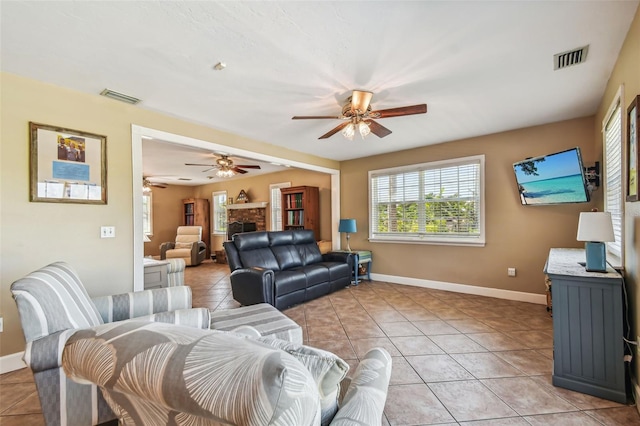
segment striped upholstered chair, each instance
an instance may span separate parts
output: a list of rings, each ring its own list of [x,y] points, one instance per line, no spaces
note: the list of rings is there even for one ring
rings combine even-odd
[[[189,286],[178,286],[95,298],[91,300],[73,267],[63,262],[55,262],[32,273],[12,283],[11,290],[17,305],[26,342],[24,360],[33,372],[46,425],[68,425],[79,426],[100,424],[116,418],[95,384],[80,384],[69,379],[62,368],[62,353],[68,339],[78,331],[107,323],[126,324],[124,320],[135,321],[175,323],[194,328],[207,329],[211,326],[209,310],[202,308],[192,309],[191,291]]]

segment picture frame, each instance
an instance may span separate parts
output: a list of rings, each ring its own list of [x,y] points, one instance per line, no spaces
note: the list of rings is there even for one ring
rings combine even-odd
[[[30,202],[37,202],[74,203],[79,204],[107,204],[107,179],[106,136],[86,132],[33,122],[29,122],[30,152]]]
[[[640,140],[638,127],[640,123],[640,95],[637,95],[627,109],[627,123],[626,127],[627,141],[627,190],[626,201],[631,202],[639,201],[638,163],[639,165],[638,148],[638,144]]]

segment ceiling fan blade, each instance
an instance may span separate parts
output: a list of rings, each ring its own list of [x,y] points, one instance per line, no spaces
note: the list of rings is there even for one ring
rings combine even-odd
[[[257,169],[261,169],[262,168],[258,165],[237,165],[234,167],[239,168]]]
[[[424,104],[402,107],[372,111],[369,115],[378,118],[383,118],[410,115],[418,114],[422,114],[427,112],[427,106],[428,105]]]
[[[236,167],[231,168],[230,170],[232,170],[236,173],[241,174],[249,173],[246,171],[241,169],[236,166]]]
[[[208,164],[199,164],[189,163],[185,163],[185,165],[190,166],[205,166],[212,167],[216,165]]]
[[[162,189],[167,188],[167,185],[163,183],[150,183],[150,186],[155,187],[161,188]]]
[[[208,172],[212,170],[215,170],[219,168],[218,166],[214,166],[209,168],[208,168],[204,170],[202,170],[202,173],[204,173]]]
[[[371,92],[354,90],[351,99],[351,105],[352,111],[359,110],[361,114],[364,114],[367,110],[369,106],[373,93]]]
[[[385,137],[392,133],[392,131],[376,122],[372,120],[366,120],[365,122],[368,124],[371,131],[373,133],[377,136],[381,138]]]
[[[325,139],[330,137],[336,133],[340,131],[350,123],[350,121],[345,121],[334,128],[328,132],[318,138],[319,139]]]
[[[295,116],[291,118],[294,120],[303,119],[340,119],[343,117],[335,116]]]

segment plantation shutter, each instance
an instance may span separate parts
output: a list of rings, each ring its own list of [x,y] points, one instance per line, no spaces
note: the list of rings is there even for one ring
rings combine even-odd
[[[604,137],[605,155],[604,178],[605,204],[605,211],[610,212],[612,219],[614,230],[615,241],[606,243],[608,251],[622,259],[623,206],[623,193],[622,152],[621,109],[619,100],[605,126]]]
[[[483,159],[478,156],[423,164],[412,166],[370,172],[371,231],[369,238],[415,240],[427,242],[431,239],[443,241],[452,239],[460,241],[470,238],[477,239],[484,235],[481,218],[482,207],[481,174]]]

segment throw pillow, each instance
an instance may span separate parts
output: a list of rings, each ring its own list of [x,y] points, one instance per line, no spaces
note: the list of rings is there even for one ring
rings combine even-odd
[[[270,346],[283,350],[293,356],[305,366],[311,374],[317,385],[320,398],[322,425],[325,426],[329,424],[335,415],[338,409],[338,398],[340,394],[340,383],[345,377],[349,370],[349,365],[343,360],[334,354],[330,352],[308,346],[295,344],[275,338],[267,336],[255,339]]]

